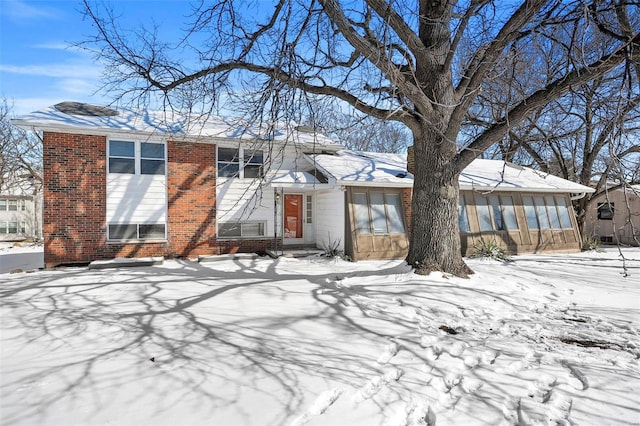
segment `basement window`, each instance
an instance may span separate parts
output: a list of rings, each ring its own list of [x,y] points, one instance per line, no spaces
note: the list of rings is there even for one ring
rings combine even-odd
[[[113,241],[122,241],[139,240],[144,241],[151,240],[162,241],[166,240],[166,228],[165,224],[109,224],[108,229],[108,240]]]
[[[247,238],[264,237],[266,234],[266,222],[239,222],[237,223],[220,223],[218,226],[218,239],[228,239]]]

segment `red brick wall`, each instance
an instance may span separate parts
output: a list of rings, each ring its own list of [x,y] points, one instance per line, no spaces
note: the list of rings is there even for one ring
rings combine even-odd
[[[402,196],[404,208],[404,218],[407,229],[407,237],[410,238],[411,228],[411,216],[412,194],[412,188],[403,188],[402,191]]]
[[[170,242],[168,256],[196,256],[202,254],[218,254],[215,240],[216,234],[216,161],[215,156],[216,148],[213,144],[170,142],[168,146],[168,231]]]
[[[105,173],[106,161],[106,138],[101,136],[63,134],[44,132],[43,139],[44,192],[43,219],[43,226],[45,245],[45,265],[87,261],[94,256],[97,248],[105,244],[105,231],[104,226],[106,210],[106,177]]]
[[[80,135],[45,132],[43,140],[44,186],[44,211],[45,265],[50,266],[71,263],[87,263],[93,260],[120,257],[139,257],[154,256],[177,257],[194,257],[201,254],[214,254],[262,251],[272,246],[271,239],[224,241],[216,242],[216,176],[215,145],[195,143],[168,142],[168,220],[167,229],[168,241],[161,243],[106,243],[106,138],[102,136]]]

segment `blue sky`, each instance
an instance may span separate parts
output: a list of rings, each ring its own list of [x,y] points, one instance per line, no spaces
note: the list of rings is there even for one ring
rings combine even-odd
[[[76,0],[0,0],[0,96],[5,98],[16,115],[27,113],[67,100],[81,101],[102,104],[107,103],[111,100],[103,93],[94,94],[100,87],[102,67],[89,52],[72,47],[74,43],[84,41],[94,33],[91,23],[83,17],[81,1]],[[120,15],[119,22],[125,28],[137,28],[141,23],[149,24],[152,20],[167,31],[177,31],[184,23],[191,6],[188,1],[164,0],[117,0],[111,2],[116,13]]]

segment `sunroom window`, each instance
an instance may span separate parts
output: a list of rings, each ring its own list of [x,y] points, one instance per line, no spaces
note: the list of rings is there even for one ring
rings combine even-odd
[[[391,233],[405,233],[405,228],[402,211],[402,203],[401,196],[398,192],[393,192],[371,191],[353,192],[352,199],[356,232],[360,234],[370,234],[383,235]]]

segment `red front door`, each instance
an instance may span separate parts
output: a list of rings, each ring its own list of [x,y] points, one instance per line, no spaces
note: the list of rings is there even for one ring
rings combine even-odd
[[[285,194],[284,199],[284,223],[285,233],[284,237],[288,239],[299,238],[303,237],[303,195],[297,195]]]

